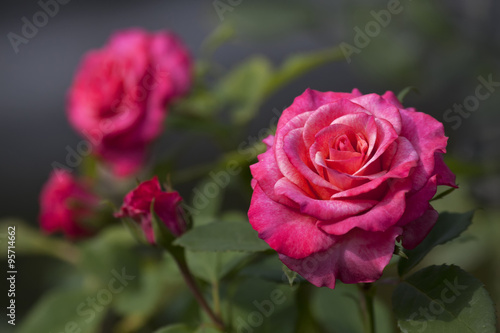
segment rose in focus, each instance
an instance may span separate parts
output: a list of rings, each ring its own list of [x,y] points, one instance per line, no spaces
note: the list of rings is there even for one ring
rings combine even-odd
[[[56,170],[51,174],[49,179],[42,189],[40,196],[40,209],[39,220],[42,230],[48,233],[53,233],[59,231],[63,232],[68,237],[74,239],[88,236],[92,234],[92,229],[85,225],[85,220],[94,216],[99,200],[97,196],[93,194],[85,183],[76,179],[68,172],[64,170]]]
[[[163,192],[156,176],[153,179],[143,182],[125,196],[124,202],[119,212],[115,213],[115,217],[122,218],[130,218],[140,225],[149,243],[154,244],[156,243],[152,225],[152,221],[151,206],[153,205],[154,212],[172,234],[177,237],[184,233],[187,228],[184,211],[180,205],[182,198],[179,193],[174,191],[168,192]]]
[[[439,185],[455,186],[455,177],[441,159],[447,143],[442,124],[429,115],[417,111],[413,108],[404,108],[391,91],[382,96],[375,94],[362,95],[356,88],[352,93],[321,92],[308,89],[283,111],[277,126],[276,135],[266,138],[267,151],[259,156],[258,163],[251,166],[253,195],[248,215],[250,223],[262,239],[278,252],[282,262],[315,285],[334,288],[336,279],[346,283],[372,282],[377,280],[393,255],[396,240],[400,239],[405,248],[412,249],[422,241],[436,222],[438,215],[429,203]]]
[[[104,48],[90,52],[84,57],[69,93],[68,118],[73,127],[91,143],[93,152],[109,165],[113,173],[119,176],[127,176],[137,172],[146,160],[148,146],[161,132],[167,111],[165,106],[175,98],[183,95],[188,91],[191,83],[191,60],[187,50],[180,40],[170,32],[151,33],[138,29],[131,29],[115,33]]]

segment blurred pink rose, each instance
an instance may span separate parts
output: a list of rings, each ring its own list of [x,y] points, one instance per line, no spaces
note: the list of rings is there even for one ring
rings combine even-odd
[[[98,197],[91,193],[88,187],[82,182],[77,180],[68,172],[64,170],[56,170],[51,174],[49,179],[42,189],[40,197],[40,209],[39,220],[42,230],[48,233],[53,233],[59,231],[63,232],[68,238],[79,238],[91,235],[93,230],[85,226],[85,220],[93,216],[99,201]]]
[[[101,49],[87,53],[80,65],[69,94],[68,113],[69,120],[73,127],[85,137],[93,146],[93,152],[102,158],[117,176],[127,176],[137,172],[146,160],[148,147],[153,140],[158,137],[162,130],[167,111],[166,106],[171,100],[186,93],[190,89],[192,63],[187,50],[180,40],[170,32],[151,33],[138,29],[131,29],[115,33],[110,39],[107,45]]]
[[[404,247],[410,249],[419,244],[433,227],[438,215],[429,203],[439,185],[455,186],[455,177],[441,159],[447,143],[442,124],[430,116],[410,108],[404,108],[391,91],[381,96],[374,94],[363,95],[356,89],[351,93],[320,92],[308,89],[293,102],[282,114],[275,135],[264,139],[269,149],[259,156],[259,162],[251,166],[253,193],[249,214],[250,222],[261,238],[279,253],[280,258],[285,264],[315,285],[334,288],[336,279],[349,283],[373,282],[379,278],[392,256],[397,238],[401,239]]]
[[[119,212],[115,213],[115,217],[122,218],[130,218],[140,224],[148,241],[152,244],[155,244],[155,239],[152,227],[151,205],[154,199],[154,211],[159,218],[173,235],[179,236],[185,232],[187,227],[184,218],[184,212],[180,204],[182,198],[178,192],[163,192],[156,176],[153,179],[143,182],[125,196],[123,204]]]

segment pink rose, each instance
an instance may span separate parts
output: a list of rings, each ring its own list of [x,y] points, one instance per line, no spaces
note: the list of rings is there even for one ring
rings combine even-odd
[[[146,160],[148,146],[161,133],[166,115],[166,105],[173,99],[186,93],[191,85],[191,60],[187,50],[178,38],[169,32],[149,33],[138,28],[115,33],[104,48],[89,52],[84,58],[77,73],[69,94],[68,115],[70,124],[92,144],[93,151],[105,161],[117,176],[126,176],[137,172]]]
[[[154,211],[170,232],[175,236],[179,236],[185,232],[187,228],[184,218],[184,212],[180,204],[182,198],[178,192],[163,192],[156,176],[153,179],[143,182],[135,189],[128,193],[125,197],[124,202],[119,212],[115,213],[115,217],[122,218],[131,218],[141,226],[147,239],[151,244],[155,244],[155,239],[152,227],[151,205],[154,199]]]
[[[264,139],[269,149],[259,156],[259,162],[251,166],[254,191],[248,215],[250,222],[261,238],[279,253],[281,261],[315,285],[334,288],[336,279],[349,283],[373,282],[377,280],[393,255],[396,239],[401,239],[404,247],[410,249],[421,242],[434,225],[438,215],[429,202],[436,192],[437,185],[455,186],[455,177],[441,159],[447,143],[442,124],[430,116],[410,108],[404,108],[391,91],[381,96],[374,94],[363,95],[356,89],[351,93],[320,92],[308,89],[284,111],[279,121],[275,135]]]
[[[99,202],[98,197],[91,193],[87,185],[82,182],[77,180],[68,172],[61,169],[53,172],[47,182],[43,187],[40,197],[40,209],[39,220],[42,230],[48,233],[53,233],[57,231],[62,231],[68,238],[79,238],[91,235],[92,233],[90,229],[84,225],[85,219],[92,217]]]

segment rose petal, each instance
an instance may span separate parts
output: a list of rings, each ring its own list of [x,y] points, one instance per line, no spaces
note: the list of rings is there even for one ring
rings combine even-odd
[[[274,154],[274,150],[270,147],[266,152],[259,155],[258,158],[259,162],[250,166],[250,170],[255,181],[252,185],[254,189],[257,184],[266,194],[269,197],[273,200],[292,207],[294,206],[294,203],[287,198],[279,195],[275,194],[274,190],[274,186],[277,181],[283,177],[283,176],[278,167]]]
[[[353,114],[366,114],[367,112],[364,108],[346,99],[340,99],[322,106],[310,114],[304,126],[304,142],[307,147],[311,147],[316,140],[316,136],[320,131],[329,126],[337,119],[343,116]],[[336,122],[334,123],[345,124],[342,122]],[[346,125],[352,125],[352,121],[350,123]]]
[[[386,91],[382,97],[383,99],[392,104],[399,109],[402,109],[403,107],[403,106],[395,94],[391,91]]]
[[[367,156],[371,156],[374,149],[376,149],[377,135],[377,128],[376,119],[365,111],[354,114],[348,114],[338,118],[333,121],[331,125],[339,124],[343,124],[350,127],[354,133],[358,134],[363,135],[368,144],[368,149],[366,153]]]
[[[258,184],[254,190],[248,214],[250,223],[254,229],[258,232],[260,238],[267,242],[273,249],[290,257],[298,259],[306,257],[316,252],[325,250],[333,244],[332,238],[328,235],[320,230],[316,226],[316,219],[302,214],[269,198],[262,190]]]
[[[419,218],[405,225],[403,229],[402,244],[405,249],[412,249],[422,242],[425,237],[426,237],[433,227],[438,217],[438,213],[428,204],[428,210]]]
[[[147,241],[151,244],[155,244],[155,239],[154,232],[152,224],[152,218],[151,214],[146,214],[148,215],[141,215],[140,218],[140,222],[141,228],[143,231]]]
[[[305,178],[290,161],[287,155],[284,147],[285,145],[285,137],[290,131],[301,128],[309,117],[310,113],[302,113],[291,120],[283,127],[281,132],[276,132],[275,143],[273,147],[277,164],[280,171],[283,175],[285,177],[300,187],[309,191],[312,196],[313,194],[310,185]]]
[[[412,175],[414,182],[414,189],[417,190],[421,188],[433,174],[435,167],[435,153],[446,153],[447,137],[444,136],[444,129],[441,123],[429,115],[419,112],[405,110],[401,110],[401,117],[403,125],[401,135],[408,139],[411,143],[418,155],[420,160]]]
[[[358,171],[362,164],[363,163],[364,155],[356,152],[339,151],[330,149],[330,154],[329,159],[326,160],[326,164],[328,168],[333,169],[348,174],[353,174]]]
[[[435,160],[434,171],[433,173],[437,175],[437,185],[446,185],[451,187],[458,188],[456,184],[456,176],[451,171],[448,166],[444,163],[443,159],[443,155],[440,153],[435,153]]]
[[[386,120],[391,124],[398,136],[401,132],[402,126],[402,122],[400,113],[397,107],[396,107],[391,103],[387,101],[382,97],[376,94],[369,94],[358,97],[351,99],[352,102],[360,105],[366,109],[377,118]]]
[[[307,187],[301,187],[302,189],[307,191],[311,197],[317,197],[325,199],[330,198],[332,194],[342,190],[326,180],[320,175],[312,170],[316,168],[312,165],[307,165],[305,161],[311,163],[305,146],[302,137],[302,130],[300,127],[299,129],[291,130],[284,139],[283,150],[290,164],[297,172],[301,174],[303,178],[307,183]]]
[[[419,218],[428,210],[429,202],[435,194],[437,189],[437,176],[435,175],[429,179],[425,185],[418,191],[411,193],[407,196],[405,213],[398,222],[398,225],[403,226]]]
[[[147,153],[148,153],[146,148],[141,148],[133,150],[129,149],[123,151],[115,149],[109,149],[105,146],[99,146],[98,152],[103,156],[105,156],[105,162],[111,169],[114,174],[120,177],[123,177],[138,172],[143,165],[147,157]]]
[[[309,157],[316,169],[321,176],[323,172],[324,165],[319,166],[316,162],[316,156],[319,152],[323,160],[326,159],[326,156],[330,155],[330,149],[332,144],[332,140],[340,136],[345,135],[349,138],[353,138],[357,136],[350,127],[346,125],[342,124],[333,124],[335,125],[330,125],[321,130],[316,134],[314,143],[310,146],[309,151]],[[299,139],[303,142],[302,138]]]
[[[419,160],[416,152],[410,142],[405,137],[398,137],[395,142],[397,142],[397,149],[388,172],[383,175],[377,175],[363,176],[366,178],[371,180],[371,181],[362,185],[337,193],[332,196],[334,198],[343,198],[354,197],[367,192],[371,191],[376,188],[381,184],[392,178],[397,179],[407,177],[415,166],[417,165]]]
[[[372,282],[380,278],[385,267],[389,262],[392,257],[395,245],[395,240],[402,231],[400,227],[394,227],[385,232],[368,232],[358,229],[352,230],[349,234],[335,238],[336,242],[332,247],[325,251],[317,253],[302,259],[296,259],[286,256],[286,254],[280,254],[280,259],[285,265],[305,278],[317,287],[321,287],[325,286],[333,289],[337,278],[345,283],[367,283]]]
[[[318,152],[315,158],[315,164],[324,168],[325,177],[329,180],[329,182],[337,188],[341,189],[341,191],[347,189],[359,186],[367,182],[367,179],[360,177],[354,176],[343,172],[329,167],[327,161],[322,154]],[[341,193],[343,192],[336,192]]]
[[[351,229],[358,228],[368,231],[378,232],[388,230],[398,222],[405,212],[406,202],[406,194],[411,190],[411,181],[395,181],[390,184],[386,195],[378,201],[374,201],[373,207],[369,210],[360,214],[353,214],[333,223],[329,221],[320,221],[317,226],[330,235],[340,235],[347,234]],[[344,201],[349,202],[354,199]]]
[[[324,200],[311,198],[302,190],[285,178],[281,178],[275,185],[275,192],[288,198],[297,204],[301,213],[307,216],[311,216],[318,220],[329,221],[336,221],[363,212],[377,204],[377,201],[371,200]],[[318,222],[321,226],[321,221]]]
[[[359,90],[355,89],[350,93],[322,92],[314,90],[308,88],[299,96],[295,98],[291,106],[284,110],[279,120],[276,133],[280,132],[282,127],[288,123],[293,118],[302,113],[318,109],[322,105],[329,103],[341,98],[351,98],[361,96]]]
[[[268,149],[272,147],[274,145],[275,137],[274,135],[270,135],[261,141],[265,144],[266,144],[266,145]]]
[[[186,227],[184,220],[181,218],[180,213],[181,213],[179,205],[182,199],[178,192],[162,192],[157,194],[155,199],[154,206],[154,211],[172,233],[174,236],[179,236],[185,231]]]
[[[358,172],[355,173],[355,175],[361,175],[366,174],[370,171],[371,173],[374,170],[380,170],[381,166],[379,159],[381,155],[385,153],[385,152],[391,144],[397,140],[398,136],[391,124],[386,121],[382,119],[375,119],[376,129],[377,127],[376,138],[376,142],[374,146],[376,147],[376,151],[369,159],[362,168],[360,168]],[[371,150],[367,153],[370,154]]]

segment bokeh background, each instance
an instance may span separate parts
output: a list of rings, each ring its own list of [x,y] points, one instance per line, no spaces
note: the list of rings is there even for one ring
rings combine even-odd
[[[230,9],[218,13],[213,1],[176,0],[162,1],[69,1],[25,44],[20,44],[17,54],[6,36],[11,32],[21,35],[22,17],[32,18],[41,8],[37,1],[2,0],[0,14],[0,110],[0,218],[17,217],[36,226],[37,222],[39,192],[55,161],[63,163],[67,153],[66,146],[75,147],[81,139],[72,131],[65,118],[66,93],[82,55],[89,50],[103,46],[110,34],[116,30],[136,26],[150,30],[171,29],[183,39],[195,57],[199,56],[203,41],[218,25],[232,23],[237,36],[217,50],[214,57],[224,71],[253,54],[261,54],[277,65],[293,53],[317,50],[345,43],[358,47],[359,52],[351,55],[350,62],[343,60],[323,66],[290,83],[267,100],[248,128],[248,135],[254,135],[269,124],[273,108],[283,109],[308,87],[323,91],[349,91],[356,87],[365,93],[374,92],[382,94],[387,90],[399,91],[408,86],[417,87],[418,93],[410,92],[404,103],[432,115],[444,123],[449,141],[447,162],[457,175],[461,189],[435,204],[438,210],[463,211],[478,208],[473,226],[460,240],[435,249],[427,262],[456,263],[483,281],[496,302],[500,302],[500,144],[500,2],[494,0],[400,1],[401,12],[391,16],[390,22],[361,47],[356,44],[356,28],[363,30],[374,18],[373,13],[385,9],[391,1],[374,0],[301,1],[295,0],[279,1],[245,0],[229,2],[222,0]],[[51,284],[44,273],[57,269],[59,263],[54,259],[32,256],[17,258],[18,271],[17,318],[20,322],[29,309]],[[447,110],[472,99],[480,82],[479,77],[494,81],[490,95],[464,116],[449,110],[450,118],[444,118]],[[211,142],[202,141],[189,156],[184,156],[181,165],[190,165],[211,159],[219,152]],[[155,147],[157,154],[173,149],[177,141],[176,135],[166,134]],[[8,333],[10,329],[3,318],[0,322],[0,331]],[[5,271],[5,258],[0,258],[0,267]],[[246,203],[234,203],[244,209]],[[7,246],[3,237],[0,246]]]

